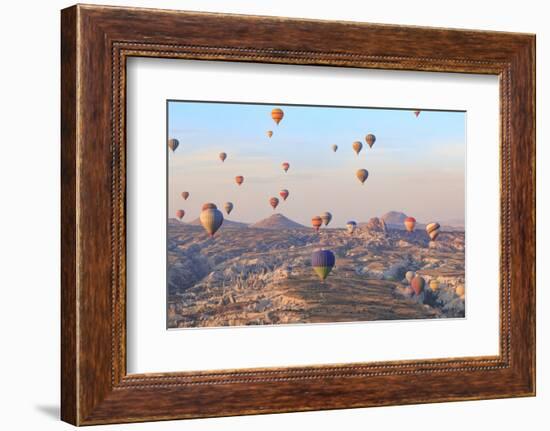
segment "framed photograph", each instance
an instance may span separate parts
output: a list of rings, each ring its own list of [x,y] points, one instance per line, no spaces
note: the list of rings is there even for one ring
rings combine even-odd
[[[62,420],[82,425],[528,396],[535,395],[535,39],[534,35],[79,5],[62,10]]]

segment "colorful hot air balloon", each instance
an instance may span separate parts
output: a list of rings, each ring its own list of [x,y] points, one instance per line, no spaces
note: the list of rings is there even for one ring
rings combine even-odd
[[[180,220],[184,217],[185,213],[186,212],[182,209],[180,209],[176,211],[176,217]]]
[[[319,231],[319,229],[322,225],[323,222],[320,216],[314,216],[311,220],[312,227],[317,231]]]
[[[366,142],[369,146],[369,148],[372,148],[376,140],[376,139],[375,135],[371,134],[367,134],[365,138]]]
[[[234,207],[232,202],[227,202],[224,204],[224,208],[227,214],[229,215]]]
[[[333,152],[336,152],[338,149],[338,145],[334,144],[333,146],[332,144],[332,148]]]
[[[415,111],[414,112],[415,117],[418,117],[420,115],[421,111],[419,110]]]
[[[326,227],[330,222],[332,218],[332,214],[329,212],[325,212],[320,215],[321,219],[323,222]]]
[[[201,212],[202,211],[209,209],[217,209],[217,206],[213,203],[204,203],[201,208]]]
[[[348,221],[346,225],[347,231],[350,235],[353,234],[356,229],[357,225],[358,224],[354,221]]]
[[[413,232],[416,224],[416,219],[413,217],[406,217],[404,220],[404,225],[407,231],[409,232]]]
[[[311,263],[312,267],[321,280],[324,281],[331,271],[335,264],[335,256],[333,252],[329,250],[319,250],[312,253]]]
[[[438,236],[440,232],[440,227],[439,223],[435,222],[431,222],[433,223],[429,223],[426,227],[426,231],[432,241],[435,241]]]
[[[425,283],[425,279],[420,276],[416,275],[411,281],[410,284],[411,288],[412,288],[416,295],[420,295],[424,289]]]
[[[278,126],[280,122],[283,118],[284,116],[284,114],[283,110],[279,108],[272,109],[271,116],[274,121]]]
[[[182,198],[185,200],[187,200],[190,194],[188,193],[190,192],[185,191],[181,193]]]
[[[270,130],[266,132],[266,133],[269,139],[270,138],[273,136],[273,131]]]
[[[221,152],[220,154],[219,152],[219,158],[223,163],[227,157],[227,154],[225,152]]]
[[[405,275],[405,279],[410,283],[411,281],[415,276],[415,272],[413,271],[407,271]]]
[[[369,174],[367,170],[365,169],[360,169],[356,171],[356,176],[359,181],[363,184],[365,184],[364,183],[368,177]]]
[[[431,279],[429,283],[429,286],[431,290],[435,292],[436,291],[439,289],[440,283],[437,279]]]
[[[358,155],[362,149],[363,146],[361,142],[359,141],[355,141],[354,143],[353,141],[352,147],[355,153]]]
[[[214,206],[214,208],[207,208],[202,211],[200,215],[199,219],[203,227],[212,238],[216,232],[222,224],[224,219],[222,213]],[[203,208],[207,205],[214,205],[212,204],[204,204]]]
[[[460,297],[463,299],[464,299],[465,293],[465,289],[464,285],[458,285],[455,289],[455,293]]]
[[[269,200],[270,205],[272,206],[273,210],[275,210],[279,203],[279,199],[275,197],[271,197]]]
[[[285,172],[285,174],[288,170],[290,166],[291,165],[287,162],[283,162],[281,166],[282,166],[282,167]]]
[[[279,193],[280,196],[285,202],[286,200],[289,195],[289,191],[285,189],[282,189]]]
[[[173,139],[169,139],[168,144],[169,147],[174,153],[177,148],[178,148],[179,144],[179,142],[177,139],[171,138]]]
[[[244,177],[242,176],[236,176],[235,179],[236,184],[240,186],[244,181]]]

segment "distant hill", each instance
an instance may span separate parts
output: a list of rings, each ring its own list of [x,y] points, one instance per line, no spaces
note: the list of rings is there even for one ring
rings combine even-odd
[[[237,228],[245,228],[249,225],[245,223],[232,221],[228,219],[224,218],[223,222],[222,227]],[[187,224],[191,225],[196,226],[201,226],[200,220],[201,219],[197,218],[189,223]]]
[[[279,213],[278,213],[249,226],[253,228],[272,229],[297,229],[304,228],[306,227],[290,219]]]
[[[401,212],[395,211],[391,211],[381,216],[382,220],[387,224],[392,225],[402,225],[407,215]]]

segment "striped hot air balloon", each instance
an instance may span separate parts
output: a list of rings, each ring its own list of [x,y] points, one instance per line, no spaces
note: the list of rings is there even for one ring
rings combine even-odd
[[[187,200],[190,194],[188,193],[190,192],[185,191],[181,193],[182,198],[185,200]]]
[[[325,226],[327,226],[330,222],[332,218],[332,214],[329,212],[325,212],[320,215],[320,216]]]
[[[184,217],[185,213],[186,212],[182,209],[180,209],[176,211],[176,217],[180,220]]]
[[[368,177],[369,174],[367,170],[365,169],[360,169],[356,171],[356,176],[359,181],[363,184],[365,184],[364,183]]]
[[[279,203],[279,199],[275,197],[271,197],[269,200],[270,205],[272,206],[273,210],[275,210]]]
[[[335,264],[335,256],[333,252],[329,250],[319,250],[312,253],[311,264],[313,269],[323,282],[327,277],[331,271]]]
[[[331,147],[334,153],[335,152],[338,150],[338,145],[335,144]]]
[[[323,222],[320,216],[314,216],[311,220],[312,227],[317,231],[319,231],[319,229],[322,225]]]
[[[438,236],[440,232],[440,227],[439,223],[435,222],[431,222],[433,223],[429,223],[426,227],[426,231],[432,241],[435,241]]]
[[[226,160],[227,156],[228,155],[224,152],[220,152],[222,153],[219,153],[219,158],[222,162],[222,163]]]
[[[244,181],[244,177],[242,176],[236,176],[235,179],[236,184],[240,186]]]
[[[280,197],[285,201],[289,195],[289,191],[286,189],[282,189],[279,193]]]
[[[352,147],[357,156],[358,155],[362,149],[363,146],[361,142],[359,141],[355,141],[354,143],[353,141]]]
[[[215,205],[212,208],[210,203],[203,205],[203,210],[199,217],[201,224],[208,234],[213,237],[216,232],[221,226],[223,222],[224,218],[222,213],[217,209]]]
[[[372,148],[376,140],[376,136],[372,134],[367,134],[365,138],[366,142],[369,146],[369,148]]]
[[[179,144],[179,142],[177,139],[171,138],[173,139],[169,139],[168,144],[169,147],[174,153],[177,148],[178,148]]]
[[[406,217],[404,220],[404,225],[407,231],[409,232],[413,232],[415,228],[416,223],[416,219],[413,217]]]
[[[283,162],[281,165],[285,173],[289,170],[290,164],[287,162]]]
[[[271,138],[273,135],[273,131],[269,130],[266,132],[266,135],[269,137],[267,138]]]
[[[227,214],[229,215],[234,207],[232,202],[227,202],[224,204],[224,208]]]
[[[347,232],[351,235],[352,234],[353,234],[356,229],[357,225],[358,224],[354,221],[348,221],[346,225]]]
[[[272,109],[271,116],[274,121],[278,126],[280,122],[283,118],[284,116],[284,114],[283,110],[279,108]]]
[[[411,281],[410,283],[411,287],[415,293],[416,295],[420,295],[424,289],[425,285],[425,279],[420,276],[416,275]]]

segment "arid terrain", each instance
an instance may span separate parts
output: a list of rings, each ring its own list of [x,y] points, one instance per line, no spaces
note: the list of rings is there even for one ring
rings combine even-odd
[[[312,229],[299,225],[278,213],[251,226],[226,220],[214,238],[209,238],[198,222],[182,223],[170,218],[168,226],[168,328],[175,328],[337,322],[464,317],[464,269],[464,232],[462,227],[443,226],[437,241],[431,243],[422,225],[410,234],[397,223],[393,224],[390,213],[382,218],[375,218],[360,224],[351,236],[345,229],[322,228],[318,234]],[[336,257],[336,265],[323,283],[313,271],[310,262],[312,252],[322,247],[332,250]],[[405,277],[406,271],[414,271],[426,280],[425,293],[414,295]],[[439,289],[431,290],[428,285],[433,278],[439,281]]]

